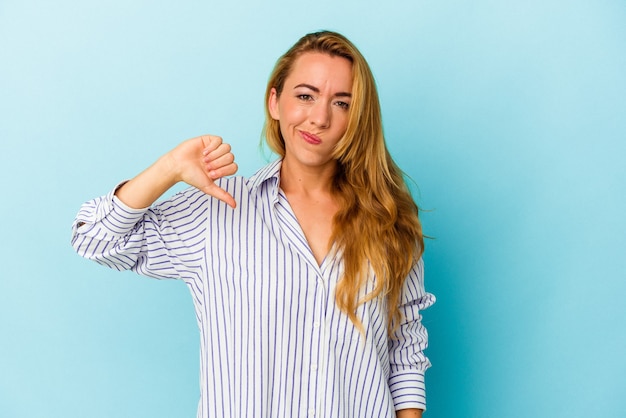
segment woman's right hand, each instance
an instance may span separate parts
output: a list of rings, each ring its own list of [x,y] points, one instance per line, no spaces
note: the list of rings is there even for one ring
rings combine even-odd
[[[222,177],[229,176],[235,174],[238,168],[229,144],[223,142],[221,136],[203,135],[185,141],[172,150],[165,156],[169,161],[176,176],[175,182],[181,181],[199,189],[209,195],[223,201],[234,208],[236,203],[233,197],[227,192],[216,185],[214,181]]]
[[[138,208],[144,208],[150,206],[166,191],[175,184],[182,181],[226,203],[233,208],[237,205],[233,196],[218,186],[214,181],[222,177],[235,174],[238,168],[234,160],[230,145],[223,143],[221,136],[205,135],[184,141],[164,155],[151,166],[131,180],[123,184],[116,192],[116,196],[129,207]]]

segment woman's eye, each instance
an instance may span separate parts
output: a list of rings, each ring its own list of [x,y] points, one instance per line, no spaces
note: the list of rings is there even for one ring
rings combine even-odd
[[[297,96],[298,98],[299,99],[303,101],[309,101],[313,100],[312,96],[307,94],[302,94]]]
[[[336,105],[345,110],[348,110],[349,108],[349,104],[345,102],[339,101],[340,102],[336,102]]]

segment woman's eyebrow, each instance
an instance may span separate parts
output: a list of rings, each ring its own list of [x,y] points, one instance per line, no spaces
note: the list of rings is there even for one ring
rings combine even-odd
[[[295,86],[294,89],[303,87],[308,89],[316,93],[320,93],[320,89],[316,87],[309,84],[303,83],[302,83]],[[352,97],[352,94],[348,92],[339,92],[335,94],[334,93],[334,97]]]

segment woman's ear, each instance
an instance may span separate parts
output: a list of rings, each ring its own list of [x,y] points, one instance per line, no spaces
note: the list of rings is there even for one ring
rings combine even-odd
[[[270,94],[268,102],[268,109],[271,116],[274,120],[280,120],[280,115],[278,103],[278,94],[275,88],[271,88]]]

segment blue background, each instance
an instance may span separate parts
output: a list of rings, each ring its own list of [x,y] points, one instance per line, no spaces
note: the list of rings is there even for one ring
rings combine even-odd
[[[386,133],[393,156],[417,184],[415,198],[423,208],[424,232],[436,238],[427,242],[427,288],[438,296],[438,303],[424,315],[432,340],[428,353],[434,365],[428,374],[429,417],[623,417],[626,406],[626,226],[622,208],[626,201],[626,2],[618,0],[442,1],[319,1],[315,2],[91,0],[3,0],[0,4],[0,234],[0,417],[193,417],[198,397],[198,335],[190,297],[183,283],[145,279],[100,267],[76,256],[69,244],[71,221],[82,202],[108,191],[119,181],[134,175],[180,141],[206,132],[220,135],[232,144],[243,174],[248,176],[267,160],[259,149],[265,81],[277,57],[306,32],[324,28],[342,31],[358,45],[375,71],[383,107]]]

